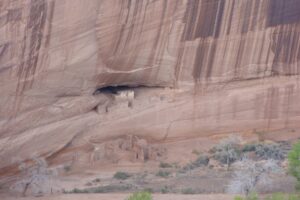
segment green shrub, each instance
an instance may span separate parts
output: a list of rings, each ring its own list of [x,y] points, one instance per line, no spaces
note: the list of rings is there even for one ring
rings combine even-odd
[[[131,178],[131,175],[125,172],[116,172],[113,177],[116,179],[123,180],[125,180],[129,178],[130,176]]]
[[[256,145],[258,144],[247,144],[243,147],[242,152],[252,152],[256,150]]]
[[[152,197],[151,193],[147,192],[138,192],[133,194],[128,198],[126,199],[128,200],[152,200]]]
[[[294,195],[296,194],[292,195],[289,195],[287,200],[299,200],[300,199],[300,195]]]
[[[258,200],[259,199],[257,193],[250,193],[246,198],[246,200]]]
[[[143,192],[153,193],[154,192],[152,188],[147,188],[143,189]]]
[[[285,195],[284,195],[280,193],[276,193],[274,194],[273,194],[265,199],[266,200],[286,200],[286,199]]]
[[[164,177],[165,178],[169,176],[170,174],[170,172],[160,170],[156,175],[157,176]]]
[[[202,155],[198,157],[197,160],[196,160],[193,162],[189,163],[182,168],[181,172],[184,173],[187,171],[189,171],[202,166],[207,166],[209,162],[209,160],[210,160],[208,156],[204,155]]]
[[[300,190],[300,142],[299,142],[295,144],[292,149],[289,153],[288,155],[289,169],[289,173],[296,178],[297,182],[296,189],[299,190]]]
[[[197,167],[206,166],[207,166],[209,162],[209,157],[205,155],[202,155],[198,157],[197,160],[192,163]]]
[[[169,188],[166,186],[165,186],[161,189],[161,193],[165,194],[168,193],[169,193]]]
[[[122,192],[127,191],[132,188],[132,185],[106,185],[108,186],[94,187],[82,189],[74,188],[73,190],[69,191],[64,191],[67,193],[107,193],[118,192]]]
[[[161,162],[159,166],[161,168],[172,168],[173,166],[171,164],[163,162]]]
[[[81,189],[75,188],[69,192],[67,193],[88,193],[90,192],[86,189]]]
[[[237,196],[233,198],[235,199],[233,200],[244,200],[244,198],[239,196]]]
[[[190,188],[186,188],[182,190],[182,194],[196,194],[196,191],[194,189]]]

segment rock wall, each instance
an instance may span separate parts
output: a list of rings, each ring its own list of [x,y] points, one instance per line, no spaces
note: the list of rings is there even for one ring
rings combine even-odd
[[[300,63],[300,0],[121,0],[1,0],[0,5],[0,139],[1,158],[0,166],[6,166],[18,159],[25,159],[34,154],[51,156],[67,146],[76,138],[97,136],[99,140],[124,134],[142,135],[160,140],[170,137],[180,138],[240,130],[295,128],[299,125],[300,109],[297,103],[300,98],[299,83]],[[168,104],[163,101],[153,101],[156,103],[144,104],[150,99],[142,98],[139,109],[134,111],[117,111],[108,117],[96,114],[93,109],[103,101],[102,97],[92,95],[96,88],[115,85],[172,87],[177,89],[167,94],[172,97]],[[177,92],[187,88],[191,89],[195,94]],[[126,118],[129,112],[133,113],[133,118]],[[176,110],[182,110],[181,116],[176,115]],[[152,105],[152,111],[146,106]],[[172,134],[165,133],[171,130]]]

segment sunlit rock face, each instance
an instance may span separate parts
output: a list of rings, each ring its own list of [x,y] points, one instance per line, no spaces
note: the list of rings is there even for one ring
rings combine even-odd
[[[300,0],[121,0],[0,0],[0,137],[1,157],[0,166],[7,166],[16,160],[29,158],[33,154],[52,156],[63,148],[70,145],[74,138],[96,136],[100,139],[127,134],[153,137],[161,140],[169,137],[180,138],[209,134],[257,129],[270,129],[293,128],[300,124],[300,108],[298,104],[300,97],[298,76],[300,72]],[[140,106],[138,111],[126,111],[119,110],[109,113],[109,118],[95,113],[95,107],[105,101],[101,96],[93,96],[93,92],[100,87],[117,85],[171,87],[180,90],[188,86],[194,89],[193,95],[182,94],[173,96],[170,104],[156,102],[152,108]],[[149,100],[141,98],[142,104]],[[166,133],[171,130],[172,134]]]

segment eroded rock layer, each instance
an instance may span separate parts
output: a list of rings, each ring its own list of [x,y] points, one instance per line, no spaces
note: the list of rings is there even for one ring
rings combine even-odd
[[[190,137],[196,137],[235,131],[247,131],[257,129],[297,129],[300,123],[300,108],[297,103],[300,99],[299,79],[300,65],[300,0],[134,0],[1,0],[0,5],[0,93],[0,167],[4,167],[35,155],[41,155],[52,158],[73,145],[79,147],[95,140],[99,143],[126,135],[142,136],[152,142],[163,141],[174,141]],[[133,86],[170,87],[175,89],[165,90],[160,89],[149,92],[147,88],[138,88],[136,98],[131,103],[115,101],[110,97],[101,95],[93,95],[97,88],[107,86]]]

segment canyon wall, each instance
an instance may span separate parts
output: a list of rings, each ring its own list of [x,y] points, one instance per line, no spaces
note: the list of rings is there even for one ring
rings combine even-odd
[[[190,137],[207,136],[213,134],[260,129],[298,129],[300,122],[300,107],[298,103],[300,99],[299,79],[300,69],[300,0],[87,0],[0,0],[0,117],[0,167],[8,166],[21,160],[25,160],[34,155],[42,155],[46,157],[54,157],[63,149],[95,141],[100,142],[128,134],[137,135],[157,141],[174,141]],[[95,110],[96,105],[104,105],[106,100],[102,95],[92,95],[99,88],[108,86],[143,86],[146,91],[159,87],[167,87],[173,89],[163,90],[157,88],[160,92],[142,92],[143,88],[137,88],[139,93],[132,108],[120,108],[99,114]]]

